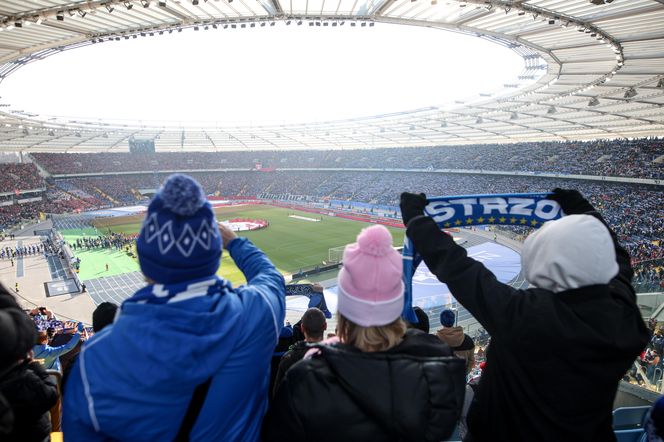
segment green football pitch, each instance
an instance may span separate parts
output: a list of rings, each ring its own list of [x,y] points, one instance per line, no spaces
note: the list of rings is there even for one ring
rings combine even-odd
[[[369,226],[367,223],[288,209],[259,205],[245,205],[219,208],[215,209],[219,221],[237,218],[263,219],[269,221],[269,226],[262,230],[242,232],[238,235],[247,237],[265,252],[279,270],[286,275],[304,268],[317,265],[328,260],[328,252],[330,248],[340,247],[353,242],[362,228]],[[140,270],[137,259],[119,251],[107,249],[98,250],[76,250],[75,255],[81,259],[79,278],[85,280],[121,274]],[[70,244],[78,238],[96,236],[105,231],[122,232],[128,234],[139,233],[142,219],[136,216],[99,220],[98,230],[91,228],[83,230],[63,230],[62,234]],[[218,274],[236,284],[244,283],[245,279],[225,249]],[[392,233],[395,247],[403,244],[404,229],[389,228]],[[292,217],[291,215],[312,219],[323,219],[317,222]]]

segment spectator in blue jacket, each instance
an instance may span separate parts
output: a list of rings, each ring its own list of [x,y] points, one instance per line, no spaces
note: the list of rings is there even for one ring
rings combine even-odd
[[[71,351],[77,344],[80,341],[81,333],[84,329],[84,325],[79,322],[77,326],[77,330],[68,342],[62,345],[53,347],[48,344],[49,337],[47,331],[41,331],[38,333],[37,344],[33,347],[34,359],[43,360],[43,367],[48,370],[50,369],[62,372],[62,370],[59,357]]]
[[[93,336],[84,346],[67,384],[64,400],[63,428],[66,441],[127,440],[139,441],[173,440],[178,436],[194,441],[231,440],[257,440],[267,404],[270,361],[285,316],[285,290],[284,279],[267,257],[246,238],[238,238],[228,227],[216,223],[214,213],[199,184],[187,175],[170,176],[152,201],[137,241],[138,262],[149,284],[123,303],[113,324]],[[246,278],[248,284],[234,289],[228,281],[217,276],[223,245]]]

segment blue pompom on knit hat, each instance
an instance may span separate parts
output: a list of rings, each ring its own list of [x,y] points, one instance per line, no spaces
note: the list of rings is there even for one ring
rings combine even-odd
[[[443,327],[450,327],[454,326],[455,321],[456,317],[455,312],[449,309],[446,309],[441,312],[440,317],[440,322]]]
[[[222,243],[214,213],[200,184],[190,177],[182,174],[173,174],[165,181],[148,207],[148,212],[137,241],[137,251],[142,272],[157,283],[166,284],[178,283],[214,275],[219,268],[222,251]]]

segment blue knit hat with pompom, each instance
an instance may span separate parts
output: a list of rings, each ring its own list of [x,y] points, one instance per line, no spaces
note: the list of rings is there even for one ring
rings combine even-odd
[[[165,181],[148,207],[148,212],[137,241],[137,251],[142,272],[153,281],[163,284],[172,284],[214,275],[219,268],[222,251],[221,239],[214,213],[200,184],[190,177],[182,174],[173,174]]]

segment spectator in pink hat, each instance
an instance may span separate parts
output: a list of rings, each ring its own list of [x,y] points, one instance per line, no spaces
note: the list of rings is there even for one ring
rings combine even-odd
[[[289,369],[278,389],[264,428],[266,440],[366,441],[438,441],[446,439],[453,431],[459,417],[464,395],[464,362],[454,357],[449,347],[434,336],[415,329],[406,330],[406,323],[400,318],[404,304],[401,256],[393,249],[391,233],[384,227],[378,225],[362,230],[355,243],[346,247],[343,258],[343,267],[338,278],[338,339],[333,343],[314,345],[304,358]]]

